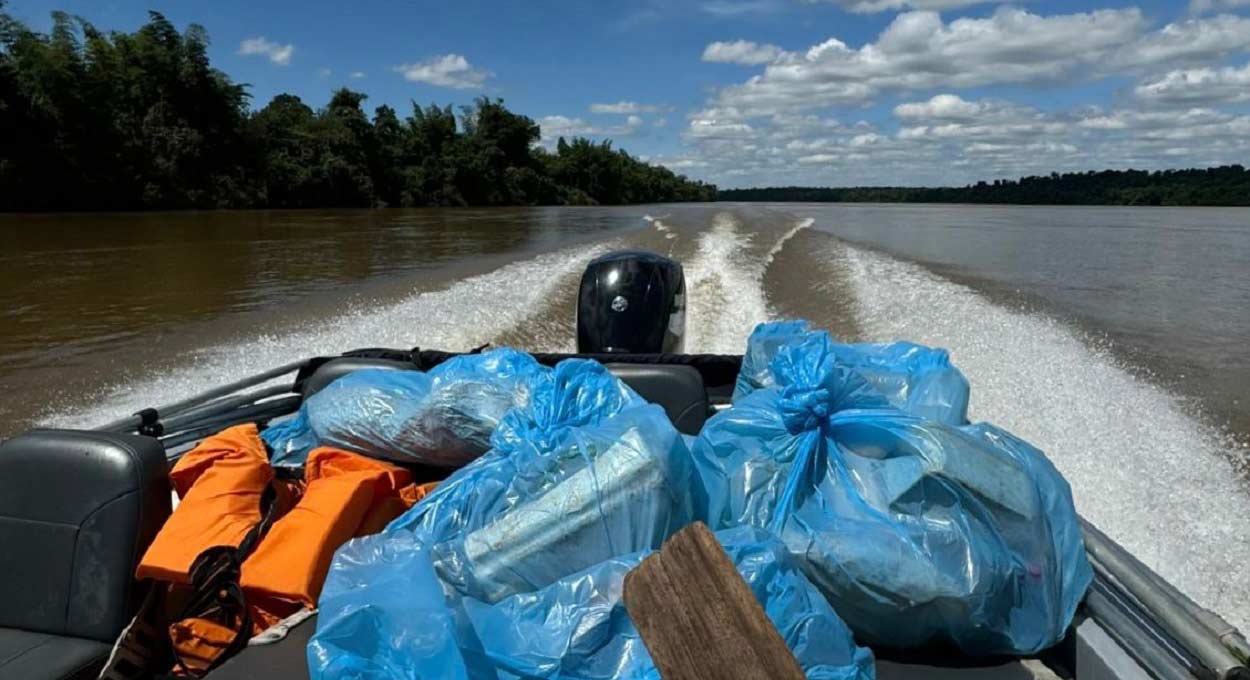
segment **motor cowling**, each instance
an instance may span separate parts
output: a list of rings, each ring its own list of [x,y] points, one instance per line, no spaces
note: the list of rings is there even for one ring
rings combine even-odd
[[[577,309],[578,351],[585,353],[633,353],[682,352],[684,348],[685,322],[685,284],[682,266],[671,259],[646,251],[618,251],[598,257],[588,265],[581,280]]]

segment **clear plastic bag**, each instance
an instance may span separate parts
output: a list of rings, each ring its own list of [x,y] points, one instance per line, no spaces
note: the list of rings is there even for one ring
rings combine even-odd
[[[752,390],[707,423],[692,449],[705,493],[697,502],[714,529],[746,524],[766,528],[778,536],[860,639],[876,646],[911,647],[945,639],[972,654],[1034,653],[1061,639],[1092,577],[1068,485],[1040,451],[991,425],[955,426],[902,412],[852,363],[842,362],[845,353],[823,333],[809,333],[776,349],[768,370],[773,386]]]
[[[534,381],[550,371],[536,362],[530,355],[507,348],[454,357],[427,372],[361,368],[338,379],[307,399],[293,418],[268,429],[261,435],[273,450],[273,462],[277,465],[300,465],[312,448],[326,444],[382,459],[450,468],[462,466],[489,449],[491,436],[505,413],[514,407],[527,404]]]

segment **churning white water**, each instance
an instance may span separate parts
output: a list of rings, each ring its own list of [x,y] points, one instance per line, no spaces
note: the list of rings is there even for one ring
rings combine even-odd
[[[1184,412],[1173,395],[1123,370],[1109,354],[1089,348],[1074,330],[1051,318],[998,306],[971,289],[938,276],[921,267],[874,252],[840,245],[830,247],[829,256],[843,262],[854,290],[856,315],[864,335],[875,340],[903,339],[946,348],[971,382],[971,419],[995,422],[1042,448],[1071,483],[1078,511],[1205,607],[1213,609],[1244,630],[1250,625],[1250,500],[1222,449],[1220,436]]]
[[[803,219],[771,241],[757,242],[767,237],[759,233],[743,233],[739,221],[731,213],[719,213],[713,218],[711,229],[701,234],[694,257],[684,265],[687,281],[689,328],[686,345],[690,351],[712,353],[740,353],[751,330],[758,324],[776,316],[767,301],[762,282],[767,268],[788,241],[800,231],[813,225],[812,219]],[[769,248],[761,254],[757,250],[765,245]]]
[[[719,213],[713,218],[711,228],[700,235],[695,256],[684,265],[688,300],[688,319],[687,348],[709,353],[729,353],[740,351],[745,337],[756,324],[769,318],[768,308],[760,282],[763,267],[750,265],[746,251],[753,242],[752,235],[739,233],[735,219],[729,213]]]
[[[574,248],[543,254],[456,282],[444,288],[418,292],[396,303],[358,307],[333,317],[312,321],[291,331],[279,334],[263,334],[234,343],[206,348],[189,357],[183,366],[164,374],[140,378],[114,386],[96,400],[95,405],[50,415],[46,421],[64,427],[94,427],[146,407],[174,401],[215,386],[309,356],[336,354],[359,347],[409,348],[415,346],[462,350],[486,344],[555,304],[567,306],[555,293],[567,278],[579,274],[589,260],[609,250],[614,244],[610,242],[588,247]]]

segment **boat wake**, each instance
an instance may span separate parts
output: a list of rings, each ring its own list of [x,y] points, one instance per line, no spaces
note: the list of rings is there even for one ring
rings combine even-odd
[[[187,357],[183,366],[162,374],[132,377],[94,396],[93,405],[47,412],[41,421],[60,427],[93,427],[144,408],[168,402],[308,356],[337,354],[350,349],[364,347],[467,349],[496,341],[556,305],[567,317],[567,302],[559,297],[570,279],[575,280],[589,260],[619,245],[609,241],[588,247],[572,248],[544,254],[456,282],[444,288],[417,292],[397,303],[360,306],[333,317],[308,322],[288,332],[259,335],[232,343],[207,348]],[[565,338],[542,338],[558,348],[565,349]]]
[[[763,266],[765,269],[773,263],[776,257],[782,250],[789,241],[801,231],[811,227],[814,223],[814,218],[805,218],[800,220],[789,230],[782,235],[775,243],[765,256]]]
[[[691,351],[714,353],[740,353],[746,337],[758,323],[768,320],[771,316],[761,283],[766,263],[762,260],[752,261],[748,249],[754,242],[754,236],[739,232],[737,220],[730,213],[719,213],[713,218],[711,228],[699,236],[697,249],[692,259],[684,265],[687,280],[688,318],[687,348]]]
[[[663,233],[666,239],[671,240],[677,238],[677,236],[668,225],[667,225],[660,219],[667,216],[654,217],[650,215],[644,215],[642,219],[650,224],[659,232]]]

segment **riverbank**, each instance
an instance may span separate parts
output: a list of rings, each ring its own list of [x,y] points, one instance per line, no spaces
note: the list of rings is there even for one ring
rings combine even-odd
[[[413,105],[407,115],[383,104],[366,114],[366,93],[339,87],[325,107],[315,109],[292,94],[279,94],[259,110],[251,110],[249,89],[213,67],[207,55],[208,36],[201,26],[179,32],[162,14],[150,11],[148,22],[133,33],[97,31],[66,12],[53,14],[53,28],[47,35],[29,29],[0,6],[0,75],[0,123],[22,133],[0,150],[0,211],[131,210],[246,208],[339,208],[447,206],[609,205],[712,200],[717,188],[641,160],[621,149],[582,138],[545,138],[538,122],[508,109],[500,99],[481,96],[465,107]]]
[[[1250,171],[1239,165],[1199,169],[1164,170],[1151,172],[1134,170],[1109,170],[1024,177],[1017,180],[1001,179],[960,187],[776,187],[720,190],[718,199],[724,201],[759,202],[920,203],[1026,205],[1200,206],[1250,206]]]

